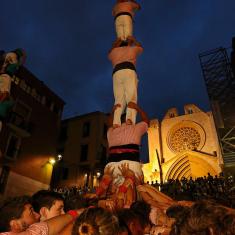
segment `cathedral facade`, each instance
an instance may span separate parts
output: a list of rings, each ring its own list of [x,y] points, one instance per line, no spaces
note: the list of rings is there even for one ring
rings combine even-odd
[[[148,133],[149,161],[150,162],[143,165],[143,169],[145,180],[151,182],[153,181],[164,182],[170,179],[180,179],[184,177],[189,178],[194,178],[205,176],[209,173],[212,175],[218,175],[221,171],[221,167],[224,166],[213,117],[211,112],[204,112],[195,105],[193,104],[184,105],[184,115],[179,115],[176,108],[169,109],[161,122],[156,119],[151,121]]]

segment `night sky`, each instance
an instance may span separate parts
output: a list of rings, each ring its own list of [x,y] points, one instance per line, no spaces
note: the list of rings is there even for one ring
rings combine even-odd
[[[27,53],[26,67],[66,102],[64,117],[69,117],[95,111],[109,112],[113,104],[112,81],[112,67],[107,58],[107,53],[116,37],[111,12],[115,0],[22,0],[13,0],[9,1],[3,0],[1,4],[0,25],[0,49],[8,51],[20,47],[25,49]],[[199,61],[198,54],[205,51],[219,47],[231,47],[231,40],[235,33],[235,0],[144,0],[138,1],[143,8],[136,14],[134,26],[134,36],[143,44],[144,52],[139,58],[137,65],[139,80],[139,103],[151,118],[162,118],[168,109],[175,106],[182,112],[184,104],[194,103],[207,112],[210,109]]]

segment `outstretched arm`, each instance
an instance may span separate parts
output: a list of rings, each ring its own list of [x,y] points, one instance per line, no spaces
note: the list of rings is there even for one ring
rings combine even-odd
[[[128,105],[129,108],[136,109],[137,111],[140,115],[141,116],[141,120],[145,122],[149,125],[149,120],[147,115],[137,104],[133,102],[129,102]]]

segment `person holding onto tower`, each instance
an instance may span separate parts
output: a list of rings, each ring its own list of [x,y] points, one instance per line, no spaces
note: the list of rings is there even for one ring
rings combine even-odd
[[[9,110],[12,107],[13,103],[10,99],[11,79],[15,74],[23,63],[25,59],[25,54],[23,50],[21,49],[16,49],[16,50],[6,53],[3,51],[0,52],[0,132],[1,130],[2,124],[2,120],[6,117]]]
[[[136,66],[135,68],[137,58],[143,51],[142,47],[139,43],[135,43],[128,41],[123,41],[116,47],[112,48],[108,56],[112,63],[113,67],[113,90],[115,101],[115,105],[118,105],[114,113],[113,126],[117,127],[121,126],[121,116],[126,106],[130,102],[137,103],[137,90],[138,80],[136,70]],[[135,124],[136,118],[136,109],[127,106],[126,113],[126,121]]]

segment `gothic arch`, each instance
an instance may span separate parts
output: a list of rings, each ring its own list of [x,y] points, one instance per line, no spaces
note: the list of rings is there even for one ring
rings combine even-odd
[[[187,178],[191,177],[195,178],[203,176],[206,176],[208,172],[212,175],[216,175],[217,173],[216,169],[212,168],[214,167],[206,161],[205,156],[201,156],[188,151],[179,157],[179,153],[175,158],[176,159],[171,166],[167,172],[166,177],[165,175],[165,180],[174,179],[180,179],[184,177]],[[210,158],[209,155],[208,158]]]

